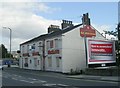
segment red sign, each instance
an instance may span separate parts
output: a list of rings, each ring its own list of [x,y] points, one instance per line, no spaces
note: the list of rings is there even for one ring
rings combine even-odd
[[[112,54],[113,49],[112,51],[113,47],[112,49],[113,45],[114,44],[91,44],[91,53],[96,53],[97,55],[97,53],[101,54],[99,53],[104,54]]]
[[[115,52],[114,41],[110,41],[96,40],[88,40],[87,50],[88,52],[87,53],[88,55],[87,56],[88,60],[88,64],[105,63],[112,63],[116,61],[115,58]]]
[[[48,54],[59,54],[59,50],[50,50],[49,49]]]
[[[89,37],[96,36],[96,32],[95,29],[94,29],[90,26],[86,25],[88,26],[84,26],[84,28],[80,28],[80,36],[83,37]]]
[[[24,53],[23,56],[29,56],[29,53]]]
[[[39,55],[39,52],[33,52],[32,55],[35,56]]]

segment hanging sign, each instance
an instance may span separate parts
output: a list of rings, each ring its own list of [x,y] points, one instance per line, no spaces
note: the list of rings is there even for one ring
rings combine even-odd
[[[82,28],[80,28],[80,36],[83,37],[91,37],[96,36],[96,32],[94,28],[93,28],[89,25],[87,25]]]
[[[59,54],[59,50],[48,50],[48,54]]]

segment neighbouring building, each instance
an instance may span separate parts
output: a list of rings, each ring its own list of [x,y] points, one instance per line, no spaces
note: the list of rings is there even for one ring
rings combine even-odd
[[[86,44],[88,44],[87,40],[89,39],[98,40],[104,40],[106,41],[105,37],[98,32],[91,24],[90,26],[90,20],[88,17],[88,14],[86,14],[83,15],[83,20],[82,18],[83,23],[74,26],[72,22],[72,21],[63,20],[62,25],[61,23],[62,29],[59,28],[59,26],[53,25],[51,25],[48,29],[48,33],[34,38],[21,44],[20,45],[21,56],[20,61],[20,68],[38,70],[53,71],[57,72],[68,73],[72,71],[81,70],[83,70],[88,67],[93,67],[97,65],[89,65],[88,62],[87,57],[89,56],[85,55],[88,53],[85,51],[89,51],[86,49],[90,47],[86,46]],[[102,66],[107,66],[106,64],[96,63],[99,64]],[[85,16],[87,15],[87,17],[88,18],[85,18],[84,17]],[[112,62],[110,62],[111,63],[115,63],[114,61]],[[109,63],[107,62],[104,63]]]
[[[18,55],[17,51],[12,51],[11,54],[13,55],[13,59],[18,59],[19,55]]]

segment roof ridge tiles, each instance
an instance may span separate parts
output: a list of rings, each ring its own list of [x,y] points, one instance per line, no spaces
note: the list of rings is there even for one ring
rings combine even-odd
[[[49,34],[50,33],[46,34],[43,34],[39,36],[29,40],[25,42],[20,44],[21,45],[26,44],[32,41],[36,41],[41,40],[55,36],[57,36],[72,30],[77,27],[81,26],[83,24],[77,24],[79,25],[72,26],[67,28],[63,30],[61,28],[61,31],[56,31]]]

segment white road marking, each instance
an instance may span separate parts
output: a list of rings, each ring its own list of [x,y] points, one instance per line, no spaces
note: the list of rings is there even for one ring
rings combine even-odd
[[[12,74],[13,76],[18,77],[22,77],[22,76],[14,74]]]
[[[19,75],[13,74],[13,76],[17,76]]]
[[[48,82],[47,81],[43,81],[40,80],[36,81],[31,81],[35,83],[40,83],[44,84]]]
[[[38,80],[33,78],[28,78],[28,79],[36,81],[34,80]]]
[[[41,81],[42,83],[46,83],[48,81]]]
[[[47,83],[49,84],[42,84],[45,86],[56,86],[58,84],[53,84]]]
[[[13,78],[11,79],[16,80],[17,80],[19,79]]]
[[[26,80],[25,80],[18,80],[21,81],[29,83],[34,83]]]
[[[70,85],[58,84],[56,85],[63,86],[68,86]]]
[[[12,74],[5,72],[4,75],[5,73],[4,77],[7,78],[11,78],[11,79],[20,81],[30,83],[39,83],[43,84],[48,83],[46,81],[33,78],[27,78],[19,75],[13,74]]]

